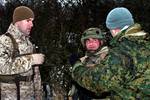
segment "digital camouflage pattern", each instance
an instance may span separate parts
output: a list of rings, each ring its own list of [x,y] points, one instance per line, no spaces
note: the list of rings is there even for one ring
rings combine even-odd
[[[83,67],[93,68],[96,64],[100,64],[100,63],[104,58],[107,54],[108,52],[108,48],[109,47],[105,46],[105,40],[104,40],[105,38],[104,33],[98,28],[89,28],[87,29],[82,33],[81,42],[84,48],[85,47],[86,49],[85,44],[86,40],[90,38],[92,38],[100,40],[100,44],[98,49],[94,51],[90,52],[92,51],[86,50],[85,56],[80,58],[81,63],[85,66]],[[93,99],[95,98],[99,98],[98,100],[100,99],[100,98],[104,98],[106,95],[102,97],[102,96],[95,97],[94,93],[95,94],[96,93],[90,92],[89,94],[87,90],[86,93],[87,98],[83,98],[86,99],[90,98],[89,95],[90,93],[92,100],[96,100],[98,99]],[[72,93],[73,93],[74,88],[71,88],[73,89],[69,92]],[[81,90],[78,90],[82,93],[84,91],[82,90],[80,91]],[[81,89],[80,87],[79,89]]]
[[[128,100],[133,100],[137,99],[148,100],[150,99],[150,54],[150,44],[148,38],[146,40],[146,35],[149,35],[148,34],[141,30],[141,26],[138,24],[136,24],[121,32],[115,37],[113,39],[110,44],[111,44],[108,54],[103,61],[91,68],[89,68],[85,67],[83,63],[79,60],[74,66],[72,72],[72,76],[75,81],[80,85],[85,88],[94,92],[98,95],[100,95],[104,92],[111,92],[111,96],[106,97],[108,98],[118,100],[123,100],[121,99]]]
[[[39,68],[35,66],[36,67],[32,68],[32,57],[33,56],[29,55],[18,57],[16,59],[12,59],[11,57],[13,49],[13,45],[11,40],[10,37],[9,37],[5,35],[1,35],[0,38],[0,75],[9,75],[13,74],[22,73],[19,75],[26,76],[32,76],[33,72],[33,70],[35,70],[34,81],[32,79],[27,82],[23,81],[20,82],[20,92],[21,100],[32,100],[36,95],[37,100],[41,100],[42,95],[41,80],[39,70]],[[33,46],[31,42],[29,41],[29,37],[25,37],[13,24],[11,24],[7,32],[11,34],[15,39],[18,45],[19,52],[20,54],[33,53]],[[16,84],[14,83],[6,83],[0,82],[1,94],[1,100],[15,100],[17,99],[16,92]]]
[[[104,46],[100,48],[101,49],[93,53],[87,52],[86,51],[86,55],[84,57],[80,58],[80,60],[85,67],[94,67],[96,63],[97,64],[101,64],[100,63],[104,58],[105,54],[106,56],[108,52],[108,47],[106,46]]]

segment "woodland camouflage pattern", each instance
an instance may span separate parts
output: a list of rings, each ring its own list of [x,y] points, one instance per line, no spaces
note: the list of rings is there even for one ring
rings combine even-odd
[[[83,63],[79,61],[74,65],[72,72],[72,76],[75,81],[83,87],[94,92],[98,95],[101,95],[101,93],[110,91],[112,96],[107,98],[118,100],[133,100],[137,99],[144,100],[149,100],[150,98],[150,42],[148,38],[145,37],[150,34],[148,34],[141,30],[141,26],[138,24],[133,24],[135,25],[129,27],[128,29],[124,30],[121,32],[116,37],[115,36],[111,42],[111,46],[109,50],[109,52],[105,59],[98,64],[93,67],[94,68],[89,68],[85,67]]]
[[[12,56],[13,46],[12,42],[10,38],[11,37],[9,37],[5,35],[1,35],[0,38],[0,74],[3,75],[9,75],[14,74],[21,73],[22,76],[29,76],[33,74],[32,61],[32,57],[33,56],[29,55],[18,57],[12,61],[11,54]],[[35,73],[34,78],[34,82],[31,80],[27,82],[23,81],[20,82],[20,92],[21,100],[32,100],[34,96],[35,96],[41,100],[42,95],[41,80],[39,69],[38,67],[34,67]],[[33,53],[33,46],[31,42],[29,41],[29,37],[25,37],[13,24],[11,24],[7,32],[11,34],[15,39],[18,45],[19,52],[20,54]],[[6,83],[0,82],[1,94],[1,100],[15,100],[17,99],[16,92],[16,84],[14,83]]]

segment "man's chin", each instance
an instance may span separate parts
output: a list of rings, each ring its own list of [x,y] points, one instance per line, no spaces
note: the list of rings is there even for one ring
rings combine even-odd
[[[92,49],[88,49],[88,51],[96,51],[98,49],[90,48]]]
[[[24,33],[24,36],[29,36],[30,33]]]

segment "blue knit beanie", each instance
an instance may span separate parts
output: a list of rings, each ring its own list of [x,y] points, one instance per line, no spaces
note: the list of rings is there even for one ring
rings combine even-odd
[[[106,27],[111,30],[112,29],[120,28],[121,30],[124,26],[129,25],[133,25],[134,24],[134,20],[131,13],[130,12],[127,8],[122,7],[118,7],[113,9],[108,13],[106,20]]]

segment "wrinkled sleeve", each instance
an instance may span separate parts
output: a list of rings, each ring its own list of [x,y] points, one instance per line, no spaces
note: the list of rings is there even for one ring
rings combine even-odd
[[[78,84],[87,89],[94,92],[99,95],[103,92],[110,91],[114,92],[116,95],[122,98],[127,99],[135,99],[136,96],[137,98],[137,91],[140,86],[145,82],[144,80],[140,82],[137,84],[138,81],[144,77],[141,76],[135,80],[135,78],[128,69],[126,64],[130,62],[126,56],[120,55],[117,53],[112,53],[111,56],[108,56],[105,61],[104,61],[100,64],[96,65],[94,68],[90,68],[84,67],[84,66],[81,62],[77,62],[74,66],[73,70],[72,71],[72,76],[73,78]],[[141,88],[144,92],[147,87],[144,84],[145,88]],[[143,96],[143,92],[142,94],[139,94],[139,96]],[[127,62],[125,61],[126,59],[127,61]],[[125,58],[120,58],[123,57]],[[145,83],[148,84],[150,83]],[[148,72],[147,73],[148,75]]]
[[[17,57],[13,59],[12,59],[11,55],[12,55],[13,48],[10,38],[9,40],[7,36],[7,38],[5,37],[2,38],[1,36],[0,41],[0,74],[4,75],[13,74],[22,73],[27,71],[31,69],[32,65],[32,55],[27,55],[19,57]]]

